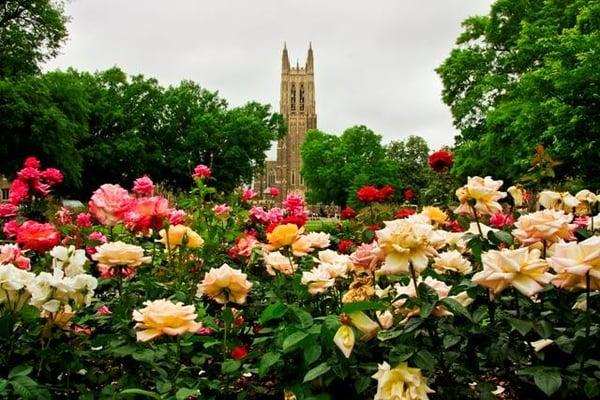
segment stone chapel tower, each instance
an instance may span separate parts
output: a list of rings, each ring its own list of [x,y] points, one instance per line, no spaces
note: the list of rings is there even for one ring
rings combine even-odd
[[[280,112],[283,116],[288,128],[286,136],[278,141],[277,150],[277,159],[273,161],[267,161],[265,173],[255,179],[255,189],[261,193],[267,188],[273,186],[280,189],[282,199],[290,193],[305,195],[306,188],[301,173],[301,160],[300,147],[304,141],[304,137],[307,130],[317,128],[317,119],[315,101],[314,72],[314,63],[312,45],[309,45],[307,58],[304,67],[300,67],[298,60],[295,67],[291,67],[286,46],[284,45],[282,56],[282,66],[280,96]]]

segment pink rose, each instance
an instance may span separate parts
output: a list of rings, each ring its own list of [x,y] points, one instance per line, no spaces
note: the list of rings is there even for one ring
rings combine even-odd
[[[371,243],[364,243],[357,247],[355,251],[350,255],[350,260],[355,268],[362,269],[370,271],[374,271],[377,266],[379,261],[381,261],[380,257],[376,253],[378,247],[376,241]]]
[[[23,247],[23,248],[35,250],[41,253],[48,251],[60,242],[60,234],[56,229],[54,225],[50,223],[46,223],[42,224],[32,220],[28,220],[18,227],[17,232],[17,243]]]
[[[30,262],[29,258],[23,256],[20,249],[17,245],[11,244],[4,245],[0,245],[0,264],[12,264],[18,267],[19,269],[28,270],[30,269]]]
[[[241,197],[243,201],[248,201],[256,197],[257,193],[251,188],[247,188],[243,190],[242,195]]]
[[[16,216],[19,208],[16,205],[8,203],[2,203],[4,204],[0,204],[0,218],[5,218],[12,217]]]
[[[28,167],[24,167],[26,168],[21,169],[17,174],[18,179],[22,180],[28,183],[33,182],[39,180],[41,176],[41,172],[36,168]]]
[[[231,206],[230,208],[227,204],[218,204],[213,207],[213,211],[218,217],[222,218],[226,218],[228,217],[231,210]]]
[[[91,233],[90,234],[88,237],[90,240],[93,240],[103,244],[107,242],[107,237],[100,232],[95,231]]]
[[[304,214],[304,199],[300,196],[291,194],[283,201],[283,205],[290,215]]]
[[[198,164],[194,169],[194,172],[192,176],[195,179],[202,179],[207,178],[211,176],[211,169],[207,166],[202,164]]]
[[[490,217],[490,221],[489,221],[492,226],[496,228],[500,228],[508,226],[512,226],[514,223],[514,218],[509,214],[497,213]]]
[[[81,228],[87,228],[92,227],[92,223],[91,216],[89,213],[81,213],[77,215],[76,220],[76,225]]]
[[[280,192],[278,188],[274,187],[269,187],[271,188],[268,188],[269,193],[273,198],[279,196]]]
[[[72,224],[72,216],[70,210],[64,207],[61,207],[59,211],[56,214],[57,221],[59,225],[68,225]]]
[[[18,228],[19,228],[19,225],[16,220],[11,220],[7,222],[6,222],[3,227],[3,231],[4,235],[8,238],[12,238],[16,237]]]
[[[177,209],[174,210],[173,209],[169,216],[169,224],[172,225],[177,225],[182,224],[186,216],[186,215],[185,211]]]
[[[104,305],[102,305],[102,306],[98,308],[96,312],[98,315],[102,315],[104,316],[112,314],[112,312],[108,306]]]
[[[46,170],[42,171],[42,176],[45,181],[49,184],[52,185],[60,183],[63,181],[64,177],[61,171],[55,168],[47,168]]]
[[[129,193],[119,185],[107,184],[103,184],[100,188],[95,191],[89,203],[89,212],[102,224],[108,226],[114,226],[122,222],[124,213],[128,210],[133,200]]]
[[[41,164],[39,160],[35,157],[33,156],[29,156],[31,157],[27,157],[24,162],[24,167],[27,168],[36,168],[36,169],[40,168]]]
[[[152,196],[155,186],[152,180],[147,176],[142,177],[138,178],[134,181],[133,192],[139,195],[144,196]]]
[[[9,200],[11,204],[15,205],[19,205],[23,201],[29,196],[29,188],[28,184],[24,181],[19,179],[15,179],[11,184],[9,191]]]
[[[165,220],[168,219],[171,213],[167,199],[159,196],[134,199],[130,204],[130,208],[124,213],[124,219],[128,228],[135,232],[147,233],[151,229],[157,230],[161,229]]]

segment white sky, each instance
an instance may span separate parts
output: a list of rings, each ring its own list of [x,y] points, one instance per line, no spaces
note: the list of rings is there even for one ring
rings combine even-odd
[[[384,137],[384,142],[401,139],[411,134],[423,135],[433,149],[453,142],[455,133],[449,110],[441,101],[441,82],[434,70],[449,54],[461,29],[460,24],[468,16],[486,14],[493,0],[299,0],[70,0],[65,10],[73,18],[69,26],[70,37],[60,56],[48,63],[47,69],[74,67],[78,69],[92,71],[118,66],[130,74],[140,74],[156,78],[164,85],[175,84],[183,79],[191,79],[210,90],[216,90],[234,106],[253,100],[271,104],[278,112],[281,51],[286,40],[292,65],[299,59],[304,64],[309,40],[314,48],[318,128],[326,132],[339,134],[345,129],[357,124],[364,124]]]

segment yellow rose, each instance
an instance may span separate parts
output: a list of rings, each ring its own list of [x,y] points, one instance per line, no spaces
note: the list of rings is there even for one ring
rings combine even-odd
[[[593,236],[579,243],[560,243],[556,244],[554,255],[549,260],[551,266],[558,275],[552,280],[556,286],[567,289],[578,288],[586,288],[585,274],[590,273],[590,284],[592,288],[596,289],[600,288],[600,237]]]
[[[513,199],[514,206],[518,208],[522,206],[524,202],[524,199],[525,191],[522,185],[518,185],[509,187],[507,191],[509,194]]]
[[[204,244],[204,240],[194,231],[189,227],[182,225],[172,225],[168,227],[168,236],[166,230],[162,229],[159,234],[162,238],[158,241],[166,246],[168,246],[172,249],[185,244],[189,248],[199,248]]]
[[[578,225],[570,224],[572,220],[572,215],[568,215],[561,211],[547,209],[533,213],[522,215],[514,224],[516,228],[511,232],[520,242],[527,246],[537,242],[545,241],[549,243],[554,243],[563,240],[569,241],[576,239],[572,232]]]
[[[385,262],[380,271],[385,274],[397,274],[410,272],[409,266],[411,263],[416,272],[422,272],[428,265],[429,257],[437,254],[431,243],[433,239],[434,233],[433,226],[426,224],[420,224],[401,219],[402,220],[386,221],[385,228],[376,232],[380,250],[385,256]]]
[[[297,240],[299,235],[303,232],[303,228],[299,229],[295,224],[283,224],[275,227],[271,233],[267,233],[267,240],[269,241],[271,249],[277,249],[282,247],[291,245]]]
[[[434,258],[433,266],[437,272],[443,274],[449,272],[455,272],[465,274],[472,272],[472,267],[470,261],[463,257],[461,253],[455,250],[444,252],[445,253],[440,253],[438,257]]]
[[[447,220],[448,216],[443,210],[437,207],[431,206],[427,206],[425,207],[424,207],[421,213],[422,214],[429,218],[432,222],[439,224],[443,223]]]
[[[483,270],[472,276],[472,281],[482,286],[490,288],[494,294],[500,293],[509,286],[513,287],[523,294],[529,297],[539,292],[543,289],[543,285],[550,283],[554,276],[548,272],[549,266],[545,260],[540,258],[541,252],[537,249],[520,248],[515,250],[504,249],[500,250],[492,250],[482,254]]]
[[[133,310],[133,318],[136,322],[135,327],[138,330],[136,336],[138,341],[148,341],[163,335],[176,336],[189,332],[194,333],[203,326],[194,320],[197,316],[193,305],[184,306],[181,302],[174,303],[168,300],[160,299],[161,300],[149,301],[144,302],[145,307],[140,310]]]
[[[136,267],[144,263],[148,263],[151,261],[151,257],[144,257],[144,251],[142,247],[135,245],[127,244],[120,241],[102,244],[96,248],[96,253],[92,255],[92,259],[98,262],[100,266],[109,267],[121,266]]]
[[[217,269],[213,268],[206,274],[202,282],[198,284],[197,296],[206,295],[221,304],[226,304],[229,302],[240,304],[245,304],[247,295],[252,287],[252,283],[247,280],[247,275],[238,270],[233,269],[226,264]]]
[[[378,365],[378,371],[371,377],[378,381],[377,386],[377,392],[373,400],[389,400],[393,399],[402,400],[429,400],[428,394],[435,392],[427,386],[426,380],[422,375],[420,369],[414,368],[410,368],[406,362],[400,363],[397,367],[392,369],[388,363],[384,361],[383,363]]]

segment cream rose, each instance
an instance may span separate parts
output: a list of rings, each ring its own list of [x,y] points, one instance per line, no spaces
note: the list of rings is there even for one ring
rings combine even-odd
[[[247,275],[238,270],[233,269],[226,264],[217,269],[213,268],[206,274],[202,282],[198,284],[197,298],[203,295],[210,297],[221,304],[226,304],[230,302],[241,304],[245,304],[247,296],[253,284],[247,280]]]
[[[164,298],[159,300],[143,302],[146,307],[139,310],[133,310],[133,318],[136,322],[135,327],[137,340],[145,342],[164,335],[174,336],[181,335],[187,332],[194,333],[203,326],[195,320],[197,316],[193,305],[184,306],[181,302],[174,303]]]
[[[541,242],[545,241],[549,244],[563,240],[567,241],[576,239],[573,232],[577,225],[570,223],[574,217],[570,214],[566,214],[562,211],[547,209],[541,211],[521,216],[514,224],[516,228],[511,232],[520,242],[527,246],[537,242]]]

